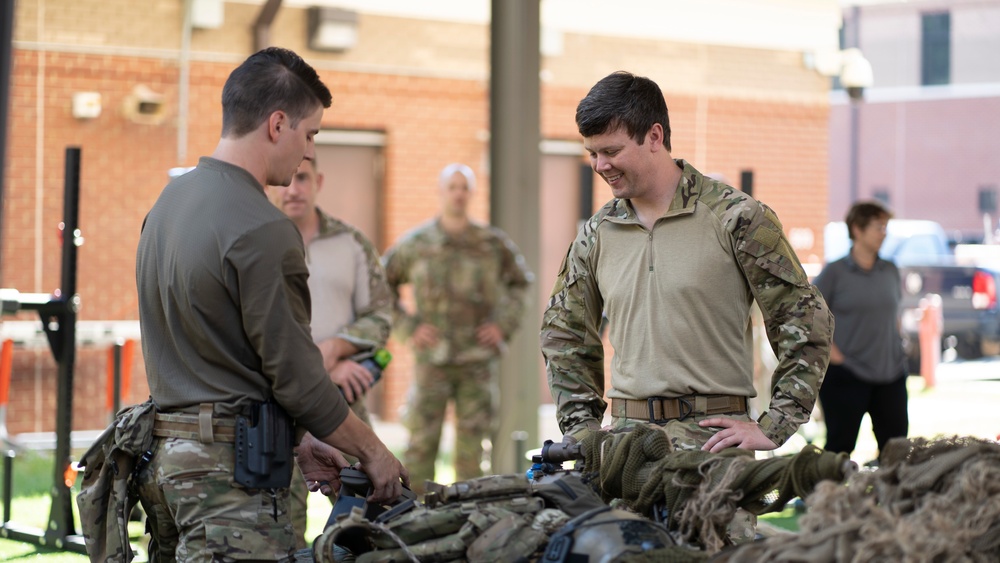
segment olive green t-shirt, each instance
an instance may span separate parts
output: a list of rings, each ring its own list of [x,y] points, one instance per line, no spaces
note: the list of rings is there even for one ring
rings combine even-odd
[[[136,272],[143,351],[152,399],[160,411],[186,410],[201,403],[215,403],[215,412],[231,414],[242,410],[251,402],[274,398],[302,427],[320,437],[333,432],[348,415],[348,405],[323,368],[322,358],[310,335],[310,299],[302,239],[293,223],[267,199],[260,183],[245,169],[210,158],[202,158],[196,168],[169,183],[146,217],[138,246]]]

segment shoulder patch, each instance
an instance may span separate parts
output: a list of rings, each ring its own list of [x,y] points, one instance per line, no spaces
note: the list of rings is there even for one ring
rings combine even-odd
[[[778,232],[764,226],[760,226],[755,230],[752,238],[767,248],[774,249],[778,244],[780,237]]]

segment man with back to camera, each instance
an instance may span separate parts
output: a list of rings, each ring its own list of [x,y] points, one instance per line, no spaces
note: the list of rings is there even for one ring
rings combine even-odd
[[[306,251],[306,262],[309,269],[308,285],[312,299],[312,336],[322,354],[326,371],[342,391],[355,414],[370,427],[371,421],[365,402],[366,392],[374,384],[373,373],[351,357],[362,352],[368,353],[384,348],[389,337],[392,318],[392,294],[387,284],[379,253],[372,242],[356,228],[326,213],[316,205],[317,195],[324,185],[324,175],[317,170],[315,159],[307,159],[300,164],[290,184],[286,186],[275,185],[267,186],[266,191],[271,201],[293,221],[301,234]],[[292,517],[298,547],[305,547],[306,510],[306,484],[294,481],[291,489]]]
[[[410,390],[405,421],[411,436],[404,460],[413,477],[415,491],[424,492],[424,481],[433,479],[447,402],[454,401],[456,421],[455,471],[458,481],[482,476],[483,441],[490,434],[496,392],[496,363],[506,343],[520,322],[526,292],[532,277],[519,250],[505,233],[494,227],[476,224],[468,215],[468,204],[475,185],[475,176],[468,166],[456,163],[445,166],[439,176],[441,215],[407,233],[384,256],[387,279],[395,299],[394,329],[403,337],[408,337],[415,353],[415,378]],[[415,311],[410,314],[399,302],[399,287],[408,284],[413,288]]]
[[[253,411],[275,413],[274,419],[289,419],[308,432],[296,450],[305,475],[314,482],[334,479],[345,462],[337,450],[357,456],[373,483],[373,502],[397,498],[409,475],[369,427],[355,416],[323,367],[323,358],[310,337],[310,300],[302,241],[293,223],[266,199],[265,184],[288,185],[302,160],[314,158],[313,140],[332,97],[314,70],[292,51],[270,47],[252,55],[230,74],[222,91],[223,123],[221,139],[211,157],[203,157],[194,170],[177,178],[165,188],[145,219],[137,253],[137,280],[143,349],[151,396],[157,410],[151,458],[136,478],[139,496],[148,517],[151,560],[209,561],[223,558],[288,561],[296,550],[288,510],[288,481],[265,489],[237,484],[238,463],[233,435],[234,417]]]
[[[599,330],[603,311],[609,320],[609,340],[614,349],[610,390],[613,428],[655,423],[667,434],[674,449],[718,451],[733,447],[752,450],[773,450],[782,444],[810,417],[829,357],[833,319],[821,295],[808,281],[773,211],[740,191],[702,175],[687,162],[671,157],[669,117],[662,93],[653,80],[618,71],[599,81],[577,107],[576,121],[594,170],[609,184],[615,198],[583,225],[565,258],[542,321],[541,344],[560,428],[570,443],[601,427],[604,411],[604,355]],[[770,408],[755,421],[748,416],[747,398],[754,396],[750,310],[754,299],[759,303],[770,343],[780,361],[772,377]]]

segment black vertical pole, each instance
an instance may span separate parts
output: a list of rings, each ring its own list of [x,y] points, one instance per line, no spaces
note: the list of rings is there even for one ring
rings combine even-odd
[[[9,112],[10,82],[10,77],[12,73],[13,25],[15,0],[8,0],[0,3],[0,232],[2,232],[3,203],[4,199],[5,170],[7,139],[7,124]],[[2,254],[0,254],[0,267],[2,267]]]
[[[67,536],[76,534],[70,489],[66,477],[71,461],[72,397],[75,354],[75,335],[78,298],[76,294],[77,248],[80,237],[78,225],[80,164],[81,148],[69,146],[66,150],[64,209],[64,224],[62,246],[62,278],[59,299],[62,305],[56,314],[59,327],[54,342],[58,344],[55,348],[58,371],[56,441],[51,513],[45,536],[46,542],[62,550]]]
[[[578,220],[581,222],[589,220],[594,213],[593,206],[593,170],[590,164],[584,163],[579,164],[579,197]]]
[[[747,195],[753,197],[753,170],[742,170],[740,174],[740,190]]]
[[[3,480],[3,507],[4,511],[3,524],[5,527],[11,519],[13,466],[13,461],[16,456],[14,450],[9,450],[4,453],[3,466],[4,473]]]
[[[121,406],[122,360],[123,352],[123,341],[116,341],[113,347],[113,402],[111,416],[113,422]]]

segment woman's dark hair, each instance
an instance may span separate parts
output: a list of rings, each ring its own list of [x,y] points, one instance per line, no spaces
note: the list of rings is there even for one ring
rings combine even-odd
[[[855,203],[848,212],[845,221],[851,241],[855,239],[852,227],[856,227],[860,230],[864,230],[873,220],[882,219],[890,219],[892,214],[881,202],[873,200],[871,201],[864,201]]]

